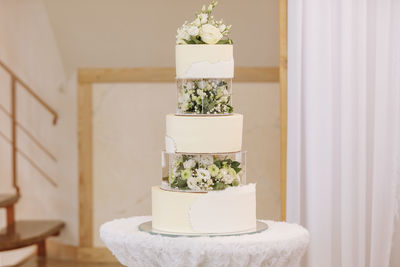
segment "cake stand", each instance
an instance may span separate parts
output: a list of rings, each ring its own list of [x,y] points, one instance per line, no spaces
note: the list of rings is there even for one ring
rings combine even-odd
[[[126,266],[252,266],[272,266],[276,267],[285,266],[289,267],[298,266],[302,256],[305,252],[309,242],[309,232],[300,225],[271,221],[261,221],[268,225],[268,230],[247,235],[233,236],[196,237],[178,236],[172,237],[147,233],[139,230],[139,225],[151,220],[151,216],[141,216],[114,220],[101,225],[100,232],[101,238],[108,248],[121,263]]]

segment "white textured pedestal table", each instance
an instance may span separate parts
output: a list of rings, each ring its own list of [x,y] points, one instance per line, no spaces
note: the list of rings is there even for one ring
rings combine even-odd
[[[285,266],[289,267],[298,266],[303,255],[307,248],[309,240],[309,232],[300,225],[271,221],[262,221],[268,224],[269,228],[260,233],[236,236],[204,237],[168,237],[139,231],[138,227],[141,223],[151,220],[151,216],[141,216],[114,220],[103,224],[100,229],[100,236],[108,248],[123,265],[130,266],[199,266],[272,266],[276,267]]]

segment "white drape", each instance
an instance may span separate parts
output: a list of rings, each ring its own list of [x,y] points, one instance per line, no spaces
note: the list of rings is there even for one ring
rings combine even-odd
[[[310,246],[304,261],[307,266],[324,267],[335,266],[389,266],[393,227],[400,176],[400,0],[289,0],[288,27],[288,107],[287,220],[303,224],[310,232]]]

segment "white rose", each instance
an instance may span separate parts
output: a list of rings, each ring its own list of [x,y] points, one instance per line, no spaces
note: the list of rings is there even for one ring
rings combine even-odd
[[[227,26],[223,24],[219,26],[219,29],[221,33],[225,31],[226,27]]]
[[[196,170],[197,176],[199,178],[204,181],[206,181],[210,179],[211,179],[211,177],[209,171],[203,168],[200,168]]]
[[[193,168],[196,164],[196,161],[192,159],[190,159],[186,161],[183,163],[185,169],[189,169]]]
[[[233,182],[234,178],[232,175],[229,174],[225,175],[222,179],[222,181],[226,184],[231,184]]]
[[[188,187],[193,190],[197,190],[196,191],[200,190],[200,188],[197,183],[197,179],[196,178],[191,176],[192,177],[188,178],[187,183]]]
[[[201,24],[203,24],[207,23],[208,18],[208,14],[207,14],[201,13],[203,14],[199,14],[198,18],[200,19]]]
[[[186,43],[182,40],[188,40],[190,39],[190,35],[188,34],[187,29],[188,28],[184,27],[179,29],[178,28],[178,33],[176,37],[177,39],[177,43],[179,44],[183,42],[184,43]]]
[[[220,33],[219,29],[214,26],[209,24],[205,24],[204,26],[203,24],[200,30],[200,34],[201,38],[205,43],[210,44],[215,44],[224,36]]]
[[[198,27],[194,26],[192,26],[187,30],[189,31],[187,31],[189,35],[193,36],[197,36],[199,32],[199,31]]]

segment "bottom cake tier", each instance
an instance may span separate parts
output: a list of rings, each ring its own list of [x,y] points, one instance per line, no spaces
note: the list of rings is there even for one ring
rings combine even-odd
[[[178,192],[165,190],[157,186],[152,187],[152,227],[158,230],[167,232],[187,234],[196,233],[231,233],[251,231],[256,228],[256,191],[255,184],[248,184],[219,191],[201,192]]]

